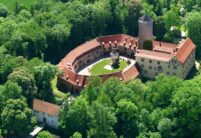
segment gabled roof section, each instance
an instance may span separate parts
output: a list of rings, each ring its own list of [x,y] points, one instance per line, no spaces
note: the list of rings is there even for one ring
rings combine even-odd
[[[151,18],[146,14],[138,19],[140,20],[138,21],[148,23],[150,22],[153,22],[152,18]]]
[[[139,72],[136,67],[137,66],[133,66],[131,67],[127,70],[124,72],[123,71],[123,76],[124,80],[128,81],[126,80],[132,80],[138,77],[139,73]]]
[[[171,60],[173,58],[171,57],[175,57],[171,54],[163,53],[162,52],[158,52],[147,50],[138,50],[137,54],[136,52],[136,57],[138,57],[150,59],[161,61],[163,61],[167,62]]]
[[[190,38],[187,38],[185,41],[178,46],[178,51],[175,55],[175,56],[180,63],[183,64],[184,64],[187,59],[192,52],[196,47],[195,45]]]
[[[34,99],[33,102],[33,110],[40,111],[38,112],[43,112],[53,116],[58,116],[60,111],[60,106],[50,103],[36,99]]]

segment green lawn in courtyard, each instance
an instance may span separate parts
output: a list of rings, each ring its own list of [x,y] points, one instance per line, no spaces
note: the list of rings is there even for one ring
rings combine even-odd
[[[52,80],[51,84],[52,84],[53,93],[56,97],[60,98],[64,98],[64,97],[66,94],[58,90],[57,85],[56,87],[57,81],[57,76]]]
[[[2,3],[6,6],[7,6],[9,10],[14,11],[16,3],[17,2],[22,5],[26,7],[26,8],[30,8],[30,6],[37,0],[0,0],[0,3]]]
[[[114,69],[110,70],[103,68],[107,65],[111,65],[112,61],[111,59],[105,59],[101,61],[94,65],[91,70],[90,69],[92,75],[100,75],[109,74],[121,71],[128,66],[128,65],[127,61],[123,60],[120,60],[119,68]]]

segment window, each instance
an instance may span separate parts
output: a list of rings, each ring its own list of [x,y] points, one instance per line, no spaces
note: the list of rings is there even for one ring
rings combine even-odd
[[[175,71],[173,74],[174,75],[176,75]]]
[[[145,65],[141,64],[141,68],[144,68],[144,66]]]
[[[171,73],[167,72],[167,76],[168,75]]]
[[[168,65],[168,69],[169,68],[172,66]]]
[[[158,66],[158,71],[161,71],[159,72],[163,71],[162,67],[160,66]]]
[[[177,69],[177,66],[173,66],[173,69]]]
[[[149,63],[152,63],[152,60],[149,60]]]
[[[159,73],[155,73],[155,76],[159,75],[157,74]]]
[[[144,62],[144,59],[142,57],[141,61]]]
[[[144,70],[144,74],[147,74],[149,72],[146,70]]]
[[[149,69],[152,69],[152,66],[149,66]]]
[[[160,61],[157,61],[157,64],[160,65]]]

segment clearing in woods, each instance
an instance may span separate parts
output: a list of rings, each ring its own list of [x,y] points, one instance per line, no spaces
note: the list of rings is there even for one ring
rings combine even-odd
[[[9,10],[14,11],[16,3],[17,2],[22,5],[26,7],[26,8],[30,8],[30,6],[37,0],[0,0],[0,3],[2,3],[7,7],[8,7]]]

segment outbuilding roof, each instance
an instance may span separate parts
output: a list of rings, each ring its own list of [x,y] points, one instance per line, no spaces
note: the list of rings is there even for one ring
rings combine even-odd
[[[33,110],[35,110],[41,112],[49,114],[47,115],[58,116],[60,111],[60,106],[54,104],[39,100],[40,99],[34,99],[33,102]]]

